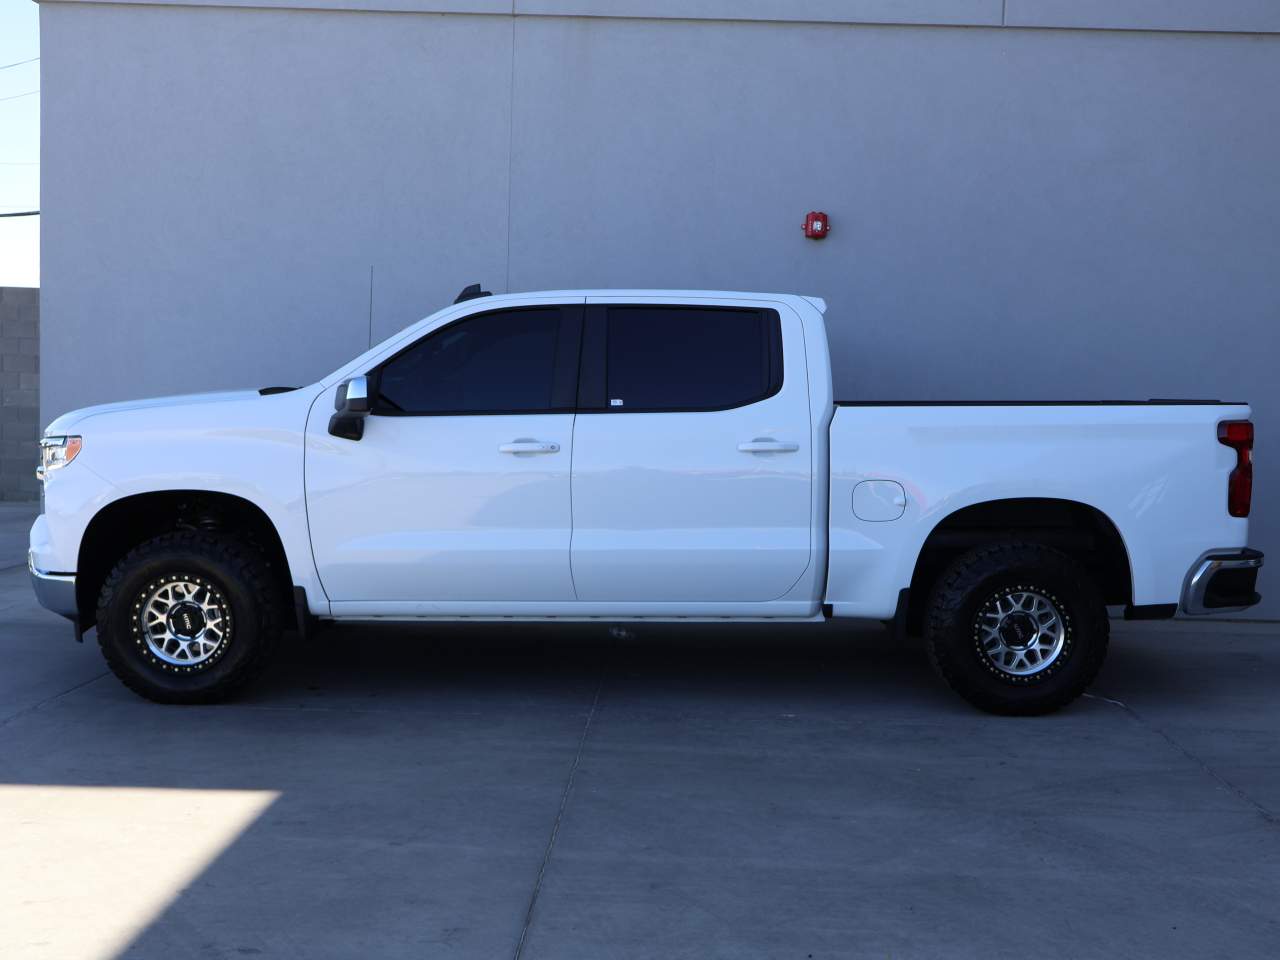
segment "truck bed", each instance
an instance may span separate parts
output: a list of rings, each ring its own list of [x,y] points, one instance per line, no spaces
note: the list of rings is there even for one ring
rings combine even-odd
[[[838,402],[830,428],[830,560],[826,600],[838,615],[888,617],[930,532],[947,518],[971,505],[1006,500],[1062,501],[1091,507],[1113,524],[1128,550],[1135,606],[1177,603],[1189,566],[1208,549],[1246,545],[1248,520],[1228,516],[1227,479],[1236,462],[1235,452],[1217,441],[1218,423],[1250,417],[1249,406],[1201,399],[1103,402]],[[871,507],[872,523],[855,514],[855,500]]]

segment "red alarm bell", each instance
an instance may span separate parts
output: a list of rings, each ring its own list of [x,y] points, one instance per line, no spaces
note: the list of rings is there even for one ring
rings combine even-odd
[[[805,220],[803,229],[807,238],[818,240],[825,239],[830,230],[830,221],[828,215],[823,212],[814,211],[809,213]]]

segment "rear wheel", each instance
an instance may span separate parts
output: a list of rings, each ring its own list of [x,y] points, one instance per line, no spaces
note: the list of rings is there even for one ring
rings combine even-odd
[[[934,668],[957,693],[982,710],[1005,715],[1028,715],[1052,712],[1077,699],[1097,677],[1109,645],[1109,625],[1102,597],[1091,577],[1068,554],[1036,544],[1002,543],[976,548],[958,559],[941,575],[932,592],[926,616],[926,643]]]
[[[167,703],[210,703],[225,699],[259,674],[274,651],[280,632],[280,611],[269,568],[259,552],[231,538],[193,531],[180,531],[149,540],[127,554],[110,573],[102,589],[97,614],[99,644],[110,668],[130,689],[151,700]]]

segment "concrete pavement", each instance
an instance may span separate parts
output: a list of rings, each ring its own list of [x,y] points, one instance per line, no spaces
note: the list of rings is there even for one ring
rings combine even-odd
[[[75,646],[65,623],[35,607],[21,566],[0,573],[0,957],[35,957],[578,958],[808,958],[1274,957],[1280,940],[1280,633],[1274,625],[1121,624],[1095,695],[1055,717],[1015,721],[978,715],[934,680],[918,648],[896,646],[878,629],[648,628],[620,640],[601,628],[334,629],[308,647],[294,642],[263,684],[236,705],[170,709],[140,701],[105,673],[93,642]]]

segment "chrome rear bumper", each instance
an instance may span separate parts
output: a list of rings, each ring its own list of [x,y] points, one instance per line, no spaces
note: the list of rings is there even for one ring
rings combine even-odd
[[[1257,604],[1262,599],[1255,589],[1258,570],[1263,566],[1264,554],[1260,551],[1246,548],[1232,551],[1211,551],[1202,556],[1191,569],[1184,584],[1181,601],[1182,612],[1191,615],[1200,615],[1241,611]]]

